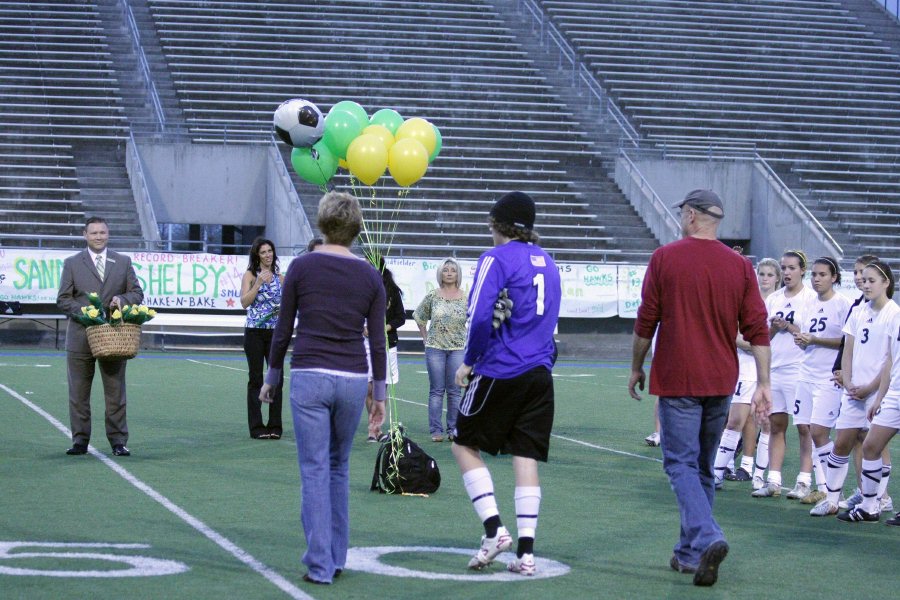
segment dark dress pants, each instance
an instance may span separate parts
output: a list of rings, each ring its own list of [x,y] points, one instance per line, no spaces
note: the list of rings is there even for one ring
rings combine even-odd
[[[97,366],[99,366],[104,391],[105,407],[105,422],[107,439],[111,445],[127,445],[128,433],[126,417],[126,387],[125,376],[127,360],[99,361],[89,353],[69,352],[67,354],[67,366],[69,397],[69,411],[73,443],[88,445],[91,437],[91,388]]]
[[[248,362],[249,376],[247,387],[247,401],[248,423],[250,435],[255,437],[264,434],[276,434],[281,436],[283,432],[282,421],[282,397],[283,377],[272,391],[273,402],[269,406],[268,424],[264,425],[259,397],[260,390],[264,382],[264,365],[268,365],[268,360],[274,329],[245,328],[244,345],[245,354]]]

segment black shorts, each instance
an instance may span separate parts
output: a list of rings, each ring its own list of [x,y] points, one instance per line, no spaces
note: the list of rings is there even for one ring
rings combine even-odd
[[[534,459],[543,462],[547,462],[554,412],[554,392],[551,372],[544,367],[538,367],[511,379],[496,379],[478,374],[470,383],[460,404],[456,428],[456,443],[495,455],[499,453]]]

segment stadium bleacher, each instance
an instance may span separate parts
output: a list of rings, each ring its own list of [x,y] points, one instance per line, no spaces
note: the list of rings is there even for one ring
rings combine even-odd
[[[127,138],[128,123],[122,109],[117,83],[95,2],[65,0],[34,3],[0,1],[0,244],[12,246],[72,247],[84,244],[81,232],[86,211],[81,195],[81,187],[76,160],[80,145],[115,141]]]
[[[482,2],[427,3],[403,1],[380,3],[377,9],[359,3],[323,2],[297,20],[293,5],[275,2],[199,2],[180,0],[148,0],[157,36],[194,141],[211,141],[232,133],[269,132],[273,108],[288,97],[305,97],[326,110],[339,100],[353,99],[371,111],[393,107],[406,117],[425,116],[440,127],[443,137],[443,153],[401,204],[394,201],[398,188],[389,184],[378,192],[388,203],[363,208],[374,225],[388,216],[398,227],[391,255],[476,257],[488,240],[484,220],[490,200],[511,189],[527,190],[538,200],[544,246],[559,259],[581,260],[644,261],[657,244],[645,226],[603,173],[593,173],[585,184],[584,172],[598,155],[592,139],[581,129],[490,6]],[[312,216],[319,191],[294,178]],[[598,234],[610,212],[617,216],[611,222],[615,232]],[[340,188],[349,184],[347,175],[338,175],[334,181]]]
[[[897,243],[889,242],[900,234],[896,205],[900,197],[900,107],[900,58],[839,0],[755,0],[751,2],[646,0],[595,1],[539,0],[542,8],[645,137],[656,144],[678,146],[736,142],[750,144],[779,171],[790,175],[812,211],[835,234],[841,234],[847,255],[873,250],[900,265]]]

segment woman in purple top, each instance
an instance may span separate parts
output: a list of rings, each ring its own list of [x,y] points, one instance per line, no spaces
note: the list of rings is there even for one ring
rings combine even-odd
[[[266,381],[260,392],[260,401],[271,402],[270,393],[279,379],[296,320],[296,337],[291,360],[290,396],[301,479],[301,518],[308,547],[302,559],[309,569],[303,580],[327,585],[344,568],[349,540],[349,458],[353,436],[359,422],[368,386],[368,365],[363,340],[363,323],[385,322],[385,291],[379,273],[368,263],[352,254],[349,248],[361,230],[362,216],[358,201],[346,193],[330,192],[319,201],[318,226],[325,238],[325,244],[291,262],[285,278],[279,320],[275,330]],[[383,418],[387,361],[384,336],[373,336],[370,340],[374,398],[373,415]]]

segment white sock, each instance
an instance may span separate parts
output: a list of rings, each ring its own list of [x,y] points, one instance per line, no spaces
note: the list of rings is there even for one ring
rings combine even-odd
[[[806,484],[807,486],[811,486],[812,480],[812,472],[799,472],[795,482]]]
[[[839,501],[840,495],[849,467],[849,456],[838,456],[832,451],[827,458],[826,487],[827,500],[835,504]]]
[[[880,512],[878,492],[882,478],[882,463],[881,456],[874,460],[867,460],[863,457],[860,483],[863,500],[860,507],[866,512],[872,514],[877,514]]]
[[[782,474],[780,471],[776,471],[770,470],[767,479],[767,483],[771,483],[779,486],[780,487],[782,483]]]
[[[882,464],[882,476],[880,484],[879,484],[877,496],[879,500],[887,495],[887,488],[892,468],[890,464]]]
[[[541,498],[541,488],[537,486],[528,486],[518,487],[515,488],[515,502],[517,525],[517,536],[520,538],[527,537],[534,538],[536,529]]]
[[[828,443],[821,447],[815,447],[813,453],[813,460],[815,468],[817,485],[818,491],[826,492],[827,462],[828,456],[831,452],[833,448],[833,443],[830,439]]]
[[[765,433],[761,433],[759,437],[755,459],[756,472],[760,473],[765,471],[768,467],[769,461],[769,442],[770,434]]]
[[[463,480],[465,488],[473,504],[475,511],[482,522],[491,517],[499,515],[496,500],[494,494],[494,489],[490,473],[487,468],[481,467],[469,471],[463,474]]]
[[[724,472],[729,462],[733,460],[736,446],[740,439],[741,435],[740,431],[734,431],[729,429],[725,429],[722,434],[715,460],[714,467],[714,472],[716,480],[722,480],[724,477]]]
[[[744,469],[747,473],[751,473],[753,471],[754,463],[754,457],[745,455],[741,457],[740,468]]]

